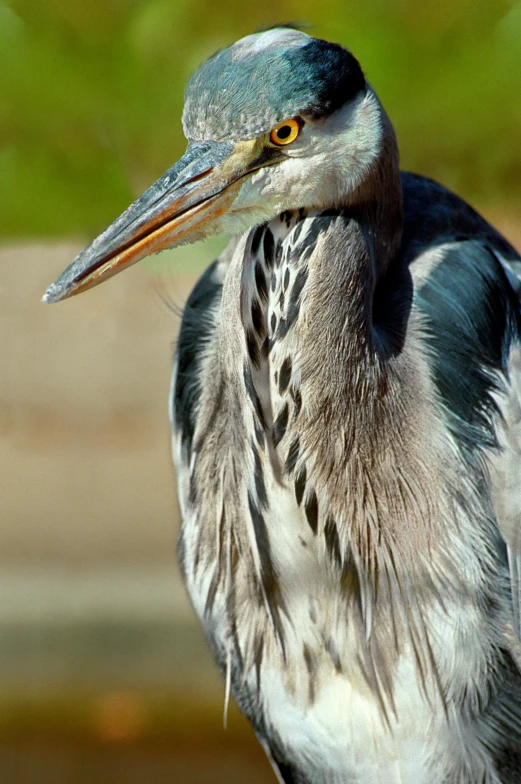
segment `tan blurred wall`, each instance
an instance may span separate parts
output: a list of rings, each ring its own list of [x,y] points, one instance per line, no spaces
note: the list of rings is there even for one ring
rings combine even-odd
[[[172,346],[180,321],[161,300],[159,291],[165,289],[181,305],[193,280],[181,277],[158,285],[146,270],[138,267],[83,296],[58,305],[46,306],[39,301],[47,285],[70,261],[80,248],[68,242],[3,247],[0,251],[0,364],[3,381],[0,387],[0,473],[2,484],[0,500],[0,563],[42,561],[70,563],[172,561],[178,520],[174,473],[171,465],[167,402],[170,377]]]
[[[191,273],[158,279],[145,267],[139,266],[81,297],[51,307],[40,302],[43,291],[79,251],[82,245],[65,242],[0,247],[0,535],[0,695],[26,689],[67,691],[85,687],[126,688],[220,689],[220,683],[182,586],[174,550],[179,523],[167,409],[173,345],[180,319],[163,302],[165,295],[181,307],[196,277]]]

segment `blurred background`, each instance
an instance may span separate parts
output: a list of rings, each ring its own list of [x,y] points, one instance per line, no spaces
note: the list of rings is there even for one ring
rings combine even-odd
[[[435,177],[464,196],[521,248],[521,1],[515,0],[266,0],[258,4],[221,0],[0,0],[0,520],[0,781],[4,784],[103,784],[145,782],[271,782],[272,775],[247,726],[232,707],[227,732],[222,731],[223,689],[182,589],[174,554],[179,521],[170,451],[167,404],[172,348],[179,320],[167,303],[182,306],[195,278],[223,245],[222,240],[159,255],[79,298],[51,308],[39,304],[43,291],[79,250],[181,155],[184,149],[180,120],[184,85],[190,73],[215,50],[260,27],[290,20],[310,24],[312,33],[347,45],[360,60],[396,126],[404,167]]]

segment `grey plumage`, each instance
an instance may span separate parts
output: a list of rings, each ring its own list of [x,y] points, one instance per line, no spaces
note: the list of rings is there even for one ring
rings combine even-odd
[[[339,46],[315,39],[302,50],[302,34],[288,28],[285,46],[281,46],[280,38],[275,39],[273,45],[258,46],[253,37],[216,53],[192,76],[186,89],[183,116],[183,125],[187,138],[204,140],[210,137],[216,140],[253,138],[269,131],[280,122],[302,112],[313,115],[328,116],[364,88],[365,80],[359,65],[354,57]],[[254,103],[255,113],[250,112]]]
[[[190,81],[184,117],[186,137],[205,147],[199,174],[191,143],[178,190],[168,178],[160,181],[53,285],[49,301],[84,289],[162,245],[190,239],[232,227],[237,236],[197,283],[184,312],[174,367],[170,415],[183,521],[178,556],[190,596],[228,686],[265,747],[280,781],[306,784],[362,782],[372,784],[504,784],[521,781],[521,367],[520,256],[490,225],[453,193],[425,178],[399,172],[397,145],[390,122],[351,54],[293,30],[279,28],[246,38],[210,59]],[[295,116],[296,142],[280,147],[268,135],[271,127]],[[212,212],[203,227],[194,216],[205,203]],[[215,193],[231,194],[218,210]],[[223,143],[235,149],[223,162],[223,147]]]
[[[238,314],[219,314],[219,296],[226,258],[210,271],[195,292],[195,302],[214,302],[214,344],[183,343],[196,319],[197,304],[188,303],[177,357],[185,364],[189,355],[202,359],[200,411],[210,411],[208,421],[201,419],[201,441],[177,459],[190,465],[195,489],[184,515],[200,525],[188,565],[190,528],[182,536],[183,567],[189,582],[204,581],[208,564],[216,564],[204,613],[206,629],[218,661],[227,669],[227,644],[232,645],[233,678],[237,699],[268,746],[259,673],[251,687],[243,681],[260,656],[280,658],[277,667],[288,668],[288,691],[294,690],[300,668],[308,672],[308,701],[318,688],[316,657],[326,654],[335,673],[352,672],[353,665],[340,650],[330,611],[356,626],[361,642],[359,672],[393,726],[393,687],[400,650],[411,645],[428,700],[441,700],[438,710],[451,711],[455,702],[476,721],[476,732],[487,736],[491,729],[481,715],[484,704],[494,714],[492,743],[499,758],[510,755],[521,771],[521,685],[503,636],[509,624],[504,613],[508,603],[505,556],[483,491],[487,480],[482,463],[486,449],[494,450],[494,432],[499,419],[493,396],[507,367],[483,367],[484,349],[469,379],[473,386],[454,397],[442,387],[449,372],[467,372],[465,350],[475,325],[453,320],[448,340],[459,341],[463,355],[436,355],[436,333],[429,334],[427,318],[435,318],[445,298],[459,303],[454,288],[458,265],[462,265],[466,288],[488,273],[498,278],[499,297],[506,297],[504,318],[512,320],[510,338],[503,329],[494,337],[507,358],[509,340],[515,345],[519,328],[517,305],[495,257],[478,242],[480,221],[474,234],[457,243],[442,239],[424,247],[411,264],[412,280],[403,279],[402,302],[380,315],[398,345],[389,347],[391,373],[380,374],[365,360],[364,373],[373,370],[374,378],[362,378],[349,338],[358,340],[357,310],[346,319],[347,302],[355,300],[355,291],[343,292],[341,285],[349,286],[349,269],[342,274],[327,262],[337,257],[333,248],[307,264],[316,263],[314,283],[324,334],[316,326],[311,302],[305,310],[311,321],[312,367],[302,366],[298,388],[284,382],[272,418],[272,434],[283,416],[284,434],[271,436],[280,447],[279,478],[303,508],[311,546],[323,554],[323,585],[310,591],[310,600],[317,602],[316,590],[325,591],[311,625],[319,651],[304,642],[292,661],[284,641],[294,617],[284,598],[288,571],[302,569],[297,536],[282,575],[269,541],[264,510],[271,505],[263,474],[250,491],[240,485],[256,474],[254,467],[270,448],[253,435],[271,431],[249,373],[260,373],[262,346],[252,353],[242,333],[245,373],[233,395],[222,378],[233,359],[223,362],[222,321],[238,322]],[[467,629],[452,654],[468,659],[472,648],[484,644],[482,673],[462,674],[459,695],[451,683],[462,661],[437,662],[444,636],[434,642],[423,615],[433,602],[448,624],[458,607],[464,617],[475,605],[484,609],[479,628],[466,640]],[[303,221],[312,235],[325,235],[346,244],[359,229],[349,216],[294,216],[294,236]],[[187,376],[175,376],[173,401],[182,440],[193,412],[182,409]],[[282,739],[274,755],[306,781],[336,781],[332,769],[323,775],[297,768],[286,756]],[[237,467],[231,487],[210,486],[205,478],[227,463]],[[277,276],[283,280],[285,264],[300,263],[306,252],[306,242],[282,253]],[[273,377],[287,366],[283,344],[276,340],[269,354]],[[244,424],[233,402],[247,396],[253,410],[251,431],[241,432]],[[467,763],[449,781],[495,780]],[[213,629],[226,614],[225,606],[232,606],[231,628],[221,641]],[[246,496],[254,535],[242,521],[246,512],[231,500]],[[207,522],[221,506],[223,516],[216,541],[214,524]],[[291,406],[297,389],[305,401],[301,413]],[[405,192],[418,184],[417,178],[404,176]],[[331,574],[336,574],[336,595],[331,608]],[[341,331],[345,331],[348,359],[342,358]],[[470,546],[476,561],[461,569]],[[327,501],[317,500],[317,488],[328,489]],[[267,339],[277,332],[279,323],[266,326]],[[296,438],[307,462],[295,458]],[[220,579],[224,604],[215,606]],[[351,323],[355,336],[342,324],[335,330],[335,321]],[[296,320],[281,340],[300,328]],[[378,406],[383,385],[392,387]],[[249,471],[238,470],[247,460],[254,461]],[[488,290],[474,306],[485,307]],[[429,208],[430,185],[422,181]],[[224,285],[231,285],[232,269],[228,268]],[[251,551],[252,541],[258,550],[258,565]],[[460,201],[462,215],[474,216]],[[414,295],[415,270],[421,283]],[[443,399],[442,414],[438,409],[436,395]],[[227,572],[227,562],[236,562],[232,573]],[[406,311],[405,335],[399,332]],[[491,317],[482,329],[494,327]],[[344,385],[340,397],[334,385]],[[437,269],[441,280],[432,282]]]

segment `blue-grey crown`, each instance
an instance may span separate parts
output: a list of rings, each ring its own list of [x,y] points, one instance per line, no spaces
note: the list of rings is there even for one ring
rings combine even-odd
[[[267,132],[278,123],[297,115],[307,115],[316,118],[327,116],[348,102],[366,87],[365,78],[358,62],[352,54],[338,45],[310,37],[302,32],[278,27],[277,30],[250,36],[215,54],[207,60],[191,78],[186,89],[183,125],[186,137],[192,140],[250,139]]]

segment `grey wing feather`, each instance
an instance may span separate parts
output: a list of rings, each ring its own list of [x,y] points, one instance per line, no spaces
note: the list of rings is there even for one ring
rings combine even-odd
[[[188,299],[184,310],[176,349],[170,402],[171,408],[171,420],[174,433],[179,435],[181,440],[181,452],[175,460],[179,467],[182,452],[187,460],[191,449],[199,405],[200,393],[200,367],[203,353],[214,332],[215,326],[215,312],[219,309],[223,282],[238,239],[234,237],[223,252],[205,271],[195,285]]]
[[[465,203],[438,184],[417,175],[402,174],[405,210],[404,245],[405,256],[411,260],[411,271],[418,290],[432,278],[433,271],[451,254],[467,260],[480,267],[488,264],[487,255],[492,255],[501,266],[521,310],[521,258],[514,248]],[[500,413],[495,427],[500,449],[491,453],[491,494],[499,529],[507,547],[513,605],[515,635],[521,640],[521,334],[512,344],[506,368],[507,384],[502,393],[492,393]],[[457,263],[450,273],[450,284],[454,283],[453,276]],[[431,206],[430,210],[424,209],[427,201]]]
[[[500,530],[507,547],[513,610],[514,630],[517,640],[521,643],[521,343],[516,343],[511,351],[508,362],[508,385],[503,395],[497,397],[497,401],[501,417],[497,427],[497,433],[500,451],[492,457],[491,471],[491,491],[494,509]],[[501,253],[494,251],[519,301],[521,310],[521,259],[511,258],[506,259]]]
[[[509,380],[506,392],[497,399],[501,415],[497,430],[500,451],[493,456],[491,468],[491,488],[494,507],[499,527],[507,546],[513,605],[515,634],[521,642],[521,346],[518,342],[514,347],[509,358]]]
[[[498,400],[501,419],[498,428],[498,439],[501,451],[493,458],[491,476],[491,489],[495,513],[501,533],[507,546],[514,619],[514,631],[517,638],[521,643],[521,346],[518,342],[512,349],[508,362],[508,386],[505,393]],[[517,296],[521,306],[521,259],[510,258],[506,259],[501,254],[496,252],[496,256],[500,262],[511,285]]]

